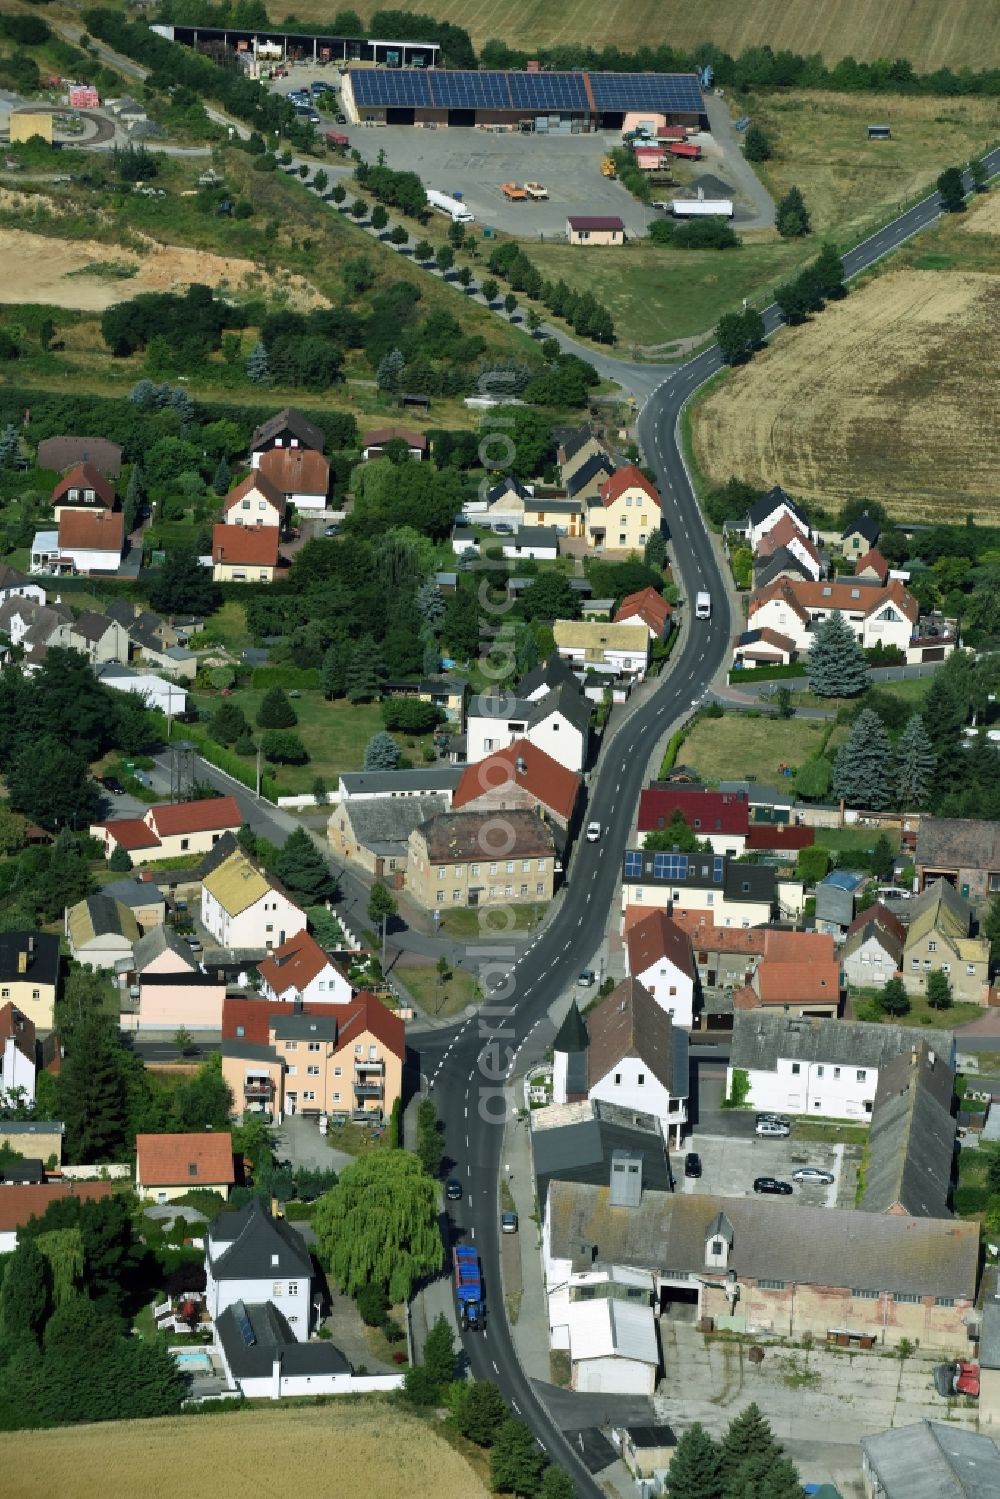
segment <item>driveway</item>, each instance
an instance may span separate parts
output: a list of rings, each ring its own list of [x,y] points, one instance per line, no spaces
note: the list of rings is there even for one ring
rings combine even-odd
[[[333,1149],[319,1131],[317,1119],[299,1115],[294,1115],[286,1118],[282,1124],[275,1126],[273,1131],[276,1153],[280,1158],[289,1162],[293,1169],[299,1167],[324,1170],[341,1170],[352,1163],[354,1158],[345,1152]]]
[[[733,129],[733,115],[727,101],[709,90],[704,97],[713,140],[721,153],[721,160],[713,160],[706,152],[706,168],[710,171],[718,171],[722,177],[733,184],[736,203],[735,226],[742,229],[773,228],[775,224],[775,205],[765,187],[743,155],[742,146],[743,136]]]
[[[792,1173],[801,1166],[813,1166],[834,1174],[834,1184],[827,1186],[793,1184],[792,1198],[761,1198],[760,1211],[765,1212],[770,1200],[789,1201],[812,1207],[853,1206],[856,1171],[854,1163],[860,1156],[860,1147],[798,1141],[794,1139],[757,1138],[753,1133],[747,1138],[711,1134],[699,1129],[690,1139],[686,1148],[699,1152],[704,1173],[697,1179],[683,1178],[682,1190],[686,1193],[737,1196],[753,1196],[753,1182],[756,1176],[772,1176],[792,1184]]]

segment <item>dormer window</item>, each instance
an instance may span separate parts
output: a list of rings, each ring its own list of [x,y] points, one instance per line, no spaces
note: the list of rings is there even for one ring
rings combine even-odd
[[[724,1248],[723,1241],[719,1239],[712,1240],[711,1251],[714,1256],[721,1256],[724,1252]]]

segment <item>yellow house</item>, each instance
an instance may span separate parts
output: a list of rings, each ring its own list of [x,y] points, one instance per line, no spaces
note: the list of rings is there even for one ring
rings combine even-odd
[[[10,1001],[32,1022],[38,1031],[52,1031],[54,1024],[54,1011],[60,968],[60,944],[57,936],[45,933],[8,932],[0,934],[0,1006]]]
[[[616,216],[570,215],[567,220],[567,233],[570,244],[579,245],[624,245],[625,233],[623,221]]]
[[[413,898],[426,908],[473,907],[523,902],[548,903],[554,893],[555,849],[552,831],[535,810],[511,809],[500,818],[493,812],[462,812],[437,815],[410,833],[406,884]]]
[[[615,471],[600,487],[599,498],[589,502],[586,523],[587,538],[596,550],[639,550],[661,526],[661,505],[658,491],[635,464],[629,464]]]
[[[153,1198],[160,1203],[172,1201],[193,1190],[207,1190],[217,1192],[226,1200],[235,1181],[232,1138],[229,1133],[205,1131],[199,1133],[141,1134],[136,1137],[136,1188],[138,1195]]]
[[[217,582],[273,582],[278,563],[280,529],[273,525],[230,525],[218,523],[213,527],[212,540],[213,579]]]

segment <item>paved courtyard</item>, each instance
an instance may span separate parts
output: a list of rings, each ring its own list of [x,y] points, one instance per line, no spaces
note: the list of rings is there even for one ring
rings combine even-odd
[[[685,1151],[695,1151],[701,1156],[703,1175],[696,1179],[681,1178],[683,1192],[737,1196],[753,1196],[753,1180],[759,1176],[772,1176],[793,1184],[792,1198],[761,1198],[761,1211],[770,1200],[797,1202],[807,1206],[853,1207],[857,1164],[861,1149],[855,1146],[773,1138],[738,1138],[697,1131],[685,1143]],[[834,1173],[835,1181],[831,1186],[792,1183],[792,1173],[805,1165]]]

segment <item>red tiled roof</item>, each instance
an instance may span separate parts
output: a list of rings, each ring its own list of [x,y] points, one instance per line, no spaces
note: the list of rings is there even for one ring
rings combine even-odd
[[[711,913],[694,908],[677,908],[672,911],[672,920],[688,934],[695,952],[717,951],[763,957],[767,932],[766,928],[729,928],[716,926],[711,919]]]
[[[573,230],[611,230],[624,231],[623,221],[618,216],[603,216],[569,215],[568,222]]]
[[[797,961],[774,960],[766,950],[764,960],[758,964],[753,981],[753,987],[762,1005],[779,1005],[794,1002],[823,1003],[838,1003],[840,990],[840,966],[837,959]]]
[[[13,1039],[16,1047],[29,1062],[34,1066],[36,1058],[35,1053],[35,1024],[9,1001],[0,1010],[0,1046],[5,1046],[7,1039]]]
[[[124,522],[122,513],[108,510],[95,511],[65,510],[60,518],[58,534],[60,549],[104,551],[121,555],[124,533]]]
[[[618,623],[633,618],[639,618],[661,636],[672,613],[672,606],[651,586],[625,597],[614,617],[613,622]]]
[[[457,810],[477,800],[492,790],[499,790],[513,783],[523,787],[543,805],[567,822],[571,816],[580,792],[581,782],[579,775],[565,768],[542,750],[525,739],[519,739],[507,747],[465,768],[453,796],[453,808]],[[519,760],[524,762],[523,772],[517,768]]]
[[[363,434],[361,443],[362,451],[374,446],[380,447],[389,441],[400,439],[409,447],[417,448],[424,452],[427,447],[427,440],[424,434],[399,426],[392,425],[369,430]]]
[[[196,1133],[142,1134],[136,1137],[136,1177],[141,1187],[188,1185],[193,1189],[200,1186],[235,1183],[232,1136],[227,1132],[204,1131]]]
[[[815,829],[803,826],[755,824],[749,828],[747,850],[764,850],[793,851],[812,846],[815,841]]]
[[[657,489],[635,464],[628,464],[617,470],[600,486],[600,494],[602,502],[605,506],[611,505],[628,490],[639,488],[660,507],[660,498]]]
[[[223,502],[223,508],[225,515],[241,503],[246,496],[255,490],[281,513],[286,506],[283,492],[264,471],[262,457],[261,468],[253,471],[243,480],[228,492]],[[286,450],[273,450],[280,455]]]
[[[355,1037],[367,1029],[400,1059],[405,1056],[405,1028],[401,1019],[372,995],[361,995],[352,1000],[350,1004],[333,1008],[320,1003],[304,1003],[298,1013],[337,1020],[337,1050],[355,1043]],[[289,1016],[289,1005],[256,998],[231,997],[223,1001],[222,1032],[223,1041],[236,1042],[244,1041],[255,1046],[268,1046],[271,1042],[270,1032],[275,1021]],[[240,1027],[244,1033],[237,1035]]]
[[[279,547],[279,528],[275,526],[247,527],[217,523],[213,526],[212,539],[212,562],[233,565],[249,565],[273,568],[277,566]]]
[[[781,578],[758,591],[751,598],[748,611],[751,616],[772,598],[782,599],[799,614],[804,621],[808,621],[810,610],[820,609],[859,613],[867,617],[875,613],[891,601],[911,623],[916,623],[918,612],[917,602],[896,579],[883,588],[854,584],[850,581],[796,580]]]
[[[881,582],[884,584],[889,572],[889,564],[878,549],[874,547],[857,559],[855,567],[855,575],[861,576],[867,569],[875,572]]]
[[[401,1059],[405,1059],[405,1026],[401,1018],[372,995],[366,995],[355,1001],[342,1012],[338,1010],[338,1039],[336,1048],[337,1052],[355,1044],[355,1038],[366,1031],[372,1034],[394,1055]]]
[[[113,1192],[113,1182],[73,1182],[60,1180],[39,1185],[0,1185],[0,1232],[11,1232],[25,1226],[32,1217],[41,1217],[52,1202],[74,1197],[82,1201],[95,1201],[108,1197]]]
[[[675,811],[679,811],[692,830],[702,836],[712,833],[730,834],[746,837],[749,826],[749,803],[745,793],[709,791],[700,789],[668,787],[664,788],[650,787],[641,791],[638,818],[638,832],[643,833],[664,829],[669,826]]]
[[[159,838],[200,832],[239,829],[243,820],[237,802],[233,796],[222,796],[171,805],[165,804],[151,807],[146,815]]]
[[[275,448],[263,454],[256,472],[266,478],[283,496],[295,493],[326,497],[329,489],[330,464],[323,454],[310,449],[296,448]]]
[[[683,929],[668,917],[665,911],[657,909],[630,927],[626,939],[630,973],[639,978],[651,965],[665,958],[692,980],[695,975],[690,939]]]
[[[821,558],[818,549],[809,537],[803,534],[788,512],[783,512],[773,527],[762,536],[757,545],[757,555],[763,557],[770,556],[781,547],[787,546],[793,541],[799,544],[800,549],[804,549],[817,566],[821,566]]]
[[[76,464],[56,485],[52,493],[52,506],[58,505],[63,497],[71,488],[86,489],[93,489],[97,498],[101,500],[106,508],[110,510],[114,508],[116,497],[115,487],[98,468],[86,462]]]
[[[845,935],[846,938],[873,921],[889,932],[900,942],[905,942],[906,934],[906,926],[881,902],[876,902],[870,906],[859,912],[847,928]]]
[[[159,838],[144,820],[136,818],[125,818],[94,825],[105,829],[118,845],[127,851],[131,851],[159,846]]]
[[[811,964],[833,963],[835,951],[834,939],[831,935],[813,932],[787,931],[765,927],[765,957],[771,962]]]
[[[281,994],[292,988],[302,991],[328,966],[335,967],[323,949],[304,928],[288,939],[257,965],[259,974],[276,994]]]

